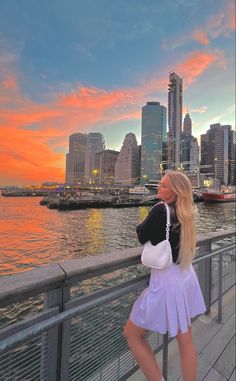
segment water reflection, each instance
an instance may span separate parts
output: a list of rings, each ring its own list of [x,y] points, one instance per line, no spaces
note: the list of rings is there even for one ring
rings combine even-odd
[[[5,275],[33,268],[40,265],[63,259],[80,258],[87,255],[109,252],[118,249],[137,246],[136,226],[146,217],[150,208],[148,207],[117,209],[96,209],[78,210],[67,212],[60,212],[56,210],[49,210],[46,206],[39,206],[39,198],[8,198],[0,197],[0,275]],[[235,203],[219,204],[207,204],[200,203],[195,204],[197,233],[204,233],[223,230],[227,228],[233,228],[235,223]]]
[[[200,233],[206,233],[209,231],[220,231],[224,230],[228,228],[235,228],[235,214],[236,204],[232,202],[224,204],[223,203],[215,204],[209,204],[201,203],[195,204],[196,217],[196,221],[197,231]]]
[[[103,214],[101,209],[92,209],[89,211],[89,215],[87,221],[85,225],[85,229],[87,229],[88,235],[89,239],[90,238],[88,243],[90,247],[90,253],[96,253],[101,250],[101,249],[104,245],[104,238],[103,234],[104,224],[104,214]]]

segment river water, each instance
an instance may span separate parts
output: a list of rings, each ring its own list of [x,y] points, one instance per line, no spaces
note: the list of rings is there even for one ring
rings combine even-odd
[[[8,275],[36,267],[54,261],[84,257],[88,255],[94,255],[115,250],[139,245],[136,235],[136,226],[148,213],[150,207],[138,207],[119,209],[112,208],[102,209],[90,209],[61,212],[57,210],[50,210],[45,206],[39,205],[40,198],[24,197],[9,198],[0,196],[0,275]],[[221,231],[225,229],[234,227],[235,221],[235,203],[209,205],[202,203],[195,204],[197,233],[205,233],[212,231]]]

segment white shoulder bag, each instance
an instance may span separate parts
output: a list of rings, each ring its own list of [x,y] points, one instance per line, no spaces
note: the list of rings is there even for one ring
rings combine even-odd
[[[164,204],[166,208],[167,217],[166,228],[166,239],[162,241],[156,245],[151,245],[153,244],[149,241],[144,244],[144,248],[141,257],[141,261],[143,265],[154,268],[159,269],[163,269],[169,267],[172,263],[173,262],[172,255],[172,250],[169,241],[170,218],[170,212],[169,207],[165,202]]]

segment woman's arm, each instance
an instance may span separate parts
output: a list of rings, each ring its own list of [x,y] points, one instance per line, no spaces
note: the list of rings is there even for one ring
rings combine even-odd
[[[150,240],[151,242],[156,244],[156,243],[161,241],[161,240],[165,239],[166,214],[166,212],[164,204],[158,204],[152,208],[145,220],[138,225],[136,229],[137,231],[138,238],[141,244],[143,244]]]

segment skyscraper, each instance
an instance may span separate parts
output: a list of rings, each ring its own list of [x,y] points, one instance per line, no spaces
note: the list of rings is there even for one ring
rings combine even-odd
[[[219,179],[221,183],[226,184],[233,183],[234,179],[233,173],[235,169],[235,157],[233,160],[233,151],[235,147],[232,142],[234,136],[231,125],[221,125],[220,123],[216,123],[211,125],[209,130],[205,134],[201,135],[201,165],[210,164],[215,177],[215,178]]]
[[[183,82],[181,78],[175,73],[171,72],[169,76],[168,95],[168,131],[167,140],[168,160],[168,164],[169,168],[175,169],[179,166],[181,158],[181,137],[182,115],[182,94]]]
[[[95,183],[98,183],[104,185],[113,185],[115,180],[115,165],[117,161],[118,155],[119,157],[119,152],[114,150],[107,149],[102,151],[95,154],[95,170],[96,172],[94,177]]]
[[[69,152],[66,156],[66,182],[70,184],[84,183],[85,163],[85,154],[87,143],[87,135],[80,133],[75,133],[69,136]]]
[[[229,133],[229,183],[233,185],[235,185],[236,183],[236,131],[234,130],[230,130]]]
[[[70,171],[71,173],[70,167],[71,163],[70,161],[70,157],[69,153],[66,153],[66,184],[69,184],[70,182]]]
[[[130,186],[138,183],[140,178],[140,151],[137,142],[136,137],[134,133],[128,133],[125,137],[122,147],[115,165],[115,183]]]
[[[189,112],[187,112],[184,119],[182,136],[181,143],[181,151],[182,153],[181,158],[181,162],[184,170],[187,171],[198,170],[199,166],[199,147],[197,139],[193,136],[192,135],[192,121],[190,117]]]
[[[210,159],[209,150],[209,146],[210,142],[209,137],[209,131],[205,132],[207,133],[201,135],[200,137],[201,155],[201,162],[200,162],[202,169],[201,167],[201,172],[203,173],[207,173],[208,171],[206,168],[209,166],[211,161]]]
[[[193,136],[191,136],[190,147],[190,168],[189,166],[190,171],[198,171],[199,169],[199,146],[197,138],[196,138]]]
[[[93,172],[95,169],[95,157],[96,153],[104,150],[105,148],[105,143],[103,135],[100,133],[96,133],[92,132],[87,134],[87,144],[85,154],[85,183],[90,183],[93,179]]]
[[[166,139],[166,107],[160,105],[160,102],[147,102],[147,104],[142,107],[142,125],[141,148],[141,175],[140,182],[144,183],[148,180],[160,179],[161,175],[160,171],[160,167],[162,160],[162,148],[163,140]]]

